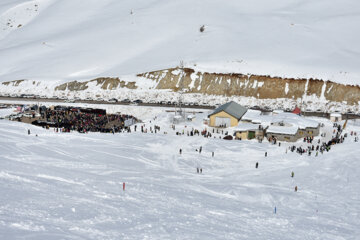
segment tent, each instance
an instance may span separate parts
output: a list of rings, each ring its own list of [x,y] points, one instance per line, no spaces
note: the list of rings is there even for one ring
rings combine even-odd
[[[301,112],[300,108],[296,107],[295,108],[292,112],[293,113],[299,115],[301,114]]]

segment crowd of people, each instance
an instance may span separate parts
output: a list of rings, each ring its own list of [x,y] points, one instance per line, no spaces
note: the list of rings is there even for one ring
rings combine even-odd
[[[43,127],[54,127],[55,131],[68,132],[73,131],[77,131],[81,133],[92,132],[96,132],[115,133],[125,131],[131,131],[127,124],[124,123],[128,120],[134,123],[138,121],[136,118],[130,115],[122,114],[108,114],[104,111],[90,110],[83,111],[82,109],[78,108],[61,108],[59,109],[47,109],[41,112],[41,118],[36,122],[33,123],[36,124],[42,123]]]
[[[301,155],[307,153],[310,157],[314,151],[315,152],[315,156],[318,156],[319,152],[322,154],[326,151],[327,152],[331,151],[331,146],[337,144],[343,143],[345,139],[346,137],[347,139],[347,133],[343,134],[343,127],[339,124],[335,123],[333,126],[333,130],[332,133],[334,134],[330,140],[321,142],[319,138],[316,145],[313,144],[314,137],[308,137],[304,138],[303,142],[305,143],[312,144],[305,147],[293,145],[289,147],[290,151],[293,152],[299,153]],[[354,133],[356,137],[356,132],[351,132],[351,137]],[[356,142],[356,138],[355,136],[355,140]]]

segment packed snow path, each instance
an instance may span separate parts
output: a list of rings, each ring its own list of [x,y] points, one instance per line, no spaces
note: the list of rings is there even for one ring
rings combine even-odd
[[[360,165],[359,143],[348,137],[343,144],[333,146],[332,150],[317,157],[285,152],[285,148],[253,141],[234,141],[147,133],[99,134],[58,133],[22,123],[0,120],[0,239],[290,239],[355,239],[359,236],[360,184],[358,180]],[[204,169],[202,174],[196,174],[196,166]],[[202,145],[202,154],[195,151]],[[255,162],[259,162],[259,168],[255,169]],[[290,177],[292,171],[296,172],[294,178]],[[121,189],[124,181],[127,190]],[[294,186],[298,186],[298,192],[294,192]],[[27,129],[31,129],[31,134],[27,135]],[[263,157],[266,150],[269,157]],[[278,211],[274,215],[275,205]],[[184,152],[179,154],[180,147]],[[212,150],[216,155],[211,157]]]

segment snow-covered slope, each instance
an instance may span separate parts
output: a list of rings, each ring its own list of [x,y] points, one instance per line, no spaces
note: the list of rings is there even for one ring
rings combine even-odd
[[[281,147],[253,141],[227,141],[213,138],[178,136],[168,126],[166,115],[160,115],[155,123],[146,121],[146,128],[158,123],[167,134],[145,134],[137,133],[109,134],[90,133],[85,135],[76,133],[60,133],[16,122],[0,121],[0,239],[7,239],[169,239],[358,239],[359,233],[360,186],[358,180],[360,165],[358,144],[349,136],[343,144],[333,146],[330,152],[317,157],[284,152],[287,146],[284,142]],[[196,167],[203,167],[203,174],[196,174]],[[348,129],[359,131],[359,127],[353,127],[349,121]],[[175,131],[180,131],[185,127],[177,125]],[[122,182],[126,182],[126,191],[122,190]],[[196,151],[201,145],[203,150],[201,154]],[[326,128],[331,131],[332,125],[327,123]],[[292,171],[296,172],[294,178],[289,177]],[[259,162],[259,168],[255,169],[255,162]],[[32,135],[26,135],[29,127]],[[294,192],[294,186],[298,186],[298,192]],[[181,147],[184,154],[178,154]],[[278,211],[274,215],[275,205]],[[211,157],[212,150],[216,156]],[[264,157],[265,150],[269,155]]]
[[[0,81],[24,79],[49,81],[86,80],[101,76],[122,76],[178,66],[181,59],[185,61],[185,65],[201,71],[216,72],[233,72],[292,77],[310,77],[344,83],[360,84],[360,33],[360,2],[356,0],[266,0],[232,1],[210,0],[202,1],[180,0],[169,1],[165,0],[76,0],[1,0],[0,8]],[[206,30],[200,34],[199,27],[204,24]]]

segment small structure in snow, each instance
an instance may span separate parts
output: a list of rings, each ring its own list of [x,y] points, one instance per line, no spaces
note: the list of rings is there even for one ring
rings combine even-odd
[[[188,115],[187,118],[188,121],[194,121],[196,118],[196,116],[194,115]]]
[[[330,120],[333,122],[338,122],[342,121],[342,117],[341,113],[335,112],[333,113],[331,113],[330,116]]]

